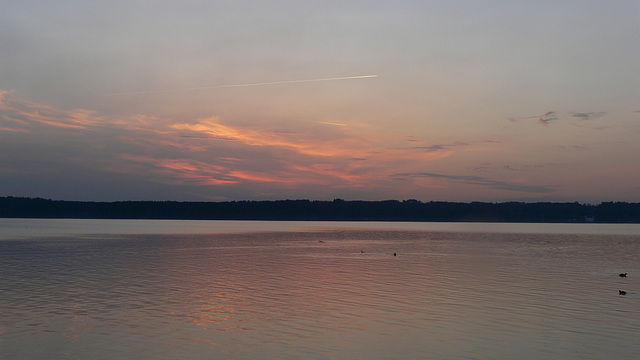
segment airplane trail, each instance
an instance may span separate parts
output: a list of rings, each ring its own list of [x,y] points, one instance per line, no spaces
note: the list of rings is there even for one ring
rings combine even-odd
[[[304,79],[302,80],[291,80],[267,82],[255,83],[208,86],[166,90],[153,90],[129,92],[115,93],[104,95],[107,96],[118,96],[131,95],[155,93],[162,93],[180,91],[189,91],[200,90],[215,89],[241,87],[262,86],[284,84],[301,83],[345,80],[356,79],[375,78],[380,75],[359,75],[357,76],[336,77],[330,78]]]

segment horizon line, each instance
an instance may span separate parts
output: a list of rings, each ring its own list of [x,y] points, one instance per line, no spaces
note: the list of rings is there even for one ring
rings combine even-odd
[[[613,200],[596,202],[564,201],[551,201],[547,200],[529,201],[515,201],[511,200],[499,201],[481,201],[477,200],[463,201],[439,200],[420,200],[412,198],[408,199],[396,199],[374,200],[355,199],[349,200],[340,198],[336,198],[329,200],[312,199],[308,198],[292,199],[288,198],[273,200],[264,199],[260,200],[252,200],[248,199],[240,200],[152,200],[66,200],[47,198],[36,196],[32,197],[26,196],[3,195],[0,199],[6,199],[10,198],[19,199],[40,200],[64,202],[85,202],[102,203],[125,202],[170,202],[193,203],[199,203],[208,202],[212,203],[229,202],[267,202],[290,201],[330,202],[338,201],[351,202],[385,202],[389,201],[408,202],[416,201],[422,203],[447,203],[470,204],[474,203],[495,204],[505,204],[510,203],[533,204],[539,203],[558,204],[574,204],[591,206],[609,203],[615,203],[640,204],[640,201],[627,201]]]

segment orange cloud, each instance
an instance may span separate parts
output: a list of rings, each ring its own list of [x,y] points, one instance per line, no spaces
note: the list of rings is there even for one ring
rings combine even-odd
[[[0,91],[0,109],[3,119],[15,122],[25,126],[32,125],[43,124],[59,128],[76,129],[85,129],[89,126],[97,124],[99,118],[94,111],[79,109],[71,111],[65,111],[56,109],[49,105],[43,104],[38,104],[14,98],[11,91]]]
[[[46,138],[49,144],[77,143],[77,135],[85,135],[84,147],[70,150],[77,152],[73,156],[87,166],[93,166],[109,172],[134,173],[160,183],[220,186],[249,184],[264,184],[270,187],[297,188],[308,186],[323,186],[330,192],[331,187],[361,189],[382,188],[392,182],[393,173],[414,171],[430,161],[452,155],[455,151],[453,145],[416,146],[420,141],[412,137],[408,141],[406,135],[377,131],[374,127],[336,122],[311,121],[292,124],[290,129],[276,131],[272,128],[226,124],[218,117],[200,118],[191,123],[148,115],[112,116],[85,109],[60,110],[48,105],[23,101],[7,90],[0,92],[0,121],[6,121],[6,127],[0,122],[0,131],[31,133],[36,140]],[[50,127],[55,127],[57,132],[49,132]]]
[[[28,133],[29,131],[25,129],[20,129],[5,127],[0,127],[0,131],[12,132],[16,132]]]
[[[287,184],[293,184],[297,183],[300,179],[293,179],[286,177],[282,177],[275,175],[271,175],[259,172],[249,171],[232,171],[228,174],[235,178],[247,181],[254,182],[275,182]]]
[[[349,152],[357,151],[357,147],[349,146],[357,138],[344,138],[339,141],[333,140],[328,140],[318,141],[309,136],[305,136],[300,133],[263,131],[245,128],[236,128],[222,124],[217,116],[209,118],[198,119],[198,123],[194,124],[178,123],[169,126],[176,130],[187,130],[198,134],[205,135],[214,140],[220,140],[237,141],[252,146],[262,146],[279,148],[291,150],[303,154],[317,156],[339,156]],[[290,139],[291,135],[295,135],[298,138]]]
[[[157,174],[167,176],[166,181],[173,183],[194,182],[203,185],[233,184],[238,182],[225,174],[229,172],[229,169],[225,167],[197,161],[182,159],[157,159],[152,157],[128,154],[123,154],[120,158],[136,163],[154,167],[151,171]],[[140,168],[134,168],[134,172],[140,171]]]

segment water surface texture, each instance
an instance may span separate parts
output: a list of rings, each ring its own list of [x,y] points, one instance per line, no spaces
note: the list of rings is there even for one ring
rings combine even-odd
[[[0,219],[0,359],[420,359],[629,359],[640,358],[640,262],[640,228],[636,225],[606,225],[357,223],[40,220]],[[626,271],[626,279],[617,275]]]

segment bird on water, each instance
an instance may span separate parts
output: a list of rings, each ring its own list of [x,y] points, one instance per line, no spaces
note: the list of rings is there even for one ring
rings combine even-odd
[[[626,295],[627,294],[626,291],[622,290],[619,290],[619,295]]]
[[[626,277],[627,275],[627,273],[620,273],[619,276],[622,277]]]

